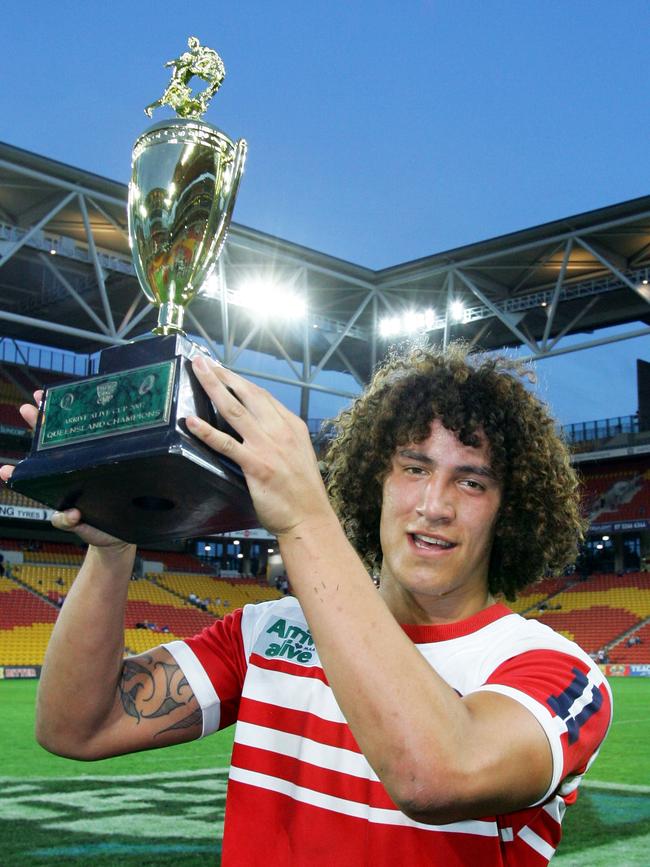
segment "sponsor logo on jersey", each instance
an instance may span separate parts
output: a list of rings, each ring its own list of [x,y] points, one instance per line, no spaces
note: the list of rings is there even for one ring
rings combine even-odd
[[[305,624],[284,618],[275,618],[259,636],[254,647],[254,652],[268,658],[280,658],[304,665],[315,664],[319,663],[312,637]]]

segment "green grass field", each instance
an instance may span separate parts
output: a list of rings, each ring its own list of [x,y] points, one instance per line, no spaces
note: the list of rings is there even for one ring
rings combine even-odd
[[[200,742],[92,763],[83,763],[50,756],[33,739],[33,713],[36,682],[0,682],[0,744],[4,745],[0,773],[0,863],[2,867],[60,865],[111,867],[218,865],[228,767],[232,732],[221,733]],[[615,719],[612,730],[581,791],[577,805],[566,813],[564,840],[553,862],[565,867],[644,867],[650,863],[650,678],[621,678],[611,680],[615,701]]]

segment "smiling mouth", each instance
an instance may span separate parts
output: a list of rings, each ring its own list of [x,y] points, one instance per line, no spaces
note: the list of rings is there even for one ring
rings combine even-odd
[[[456,544],[436,537],[415,533],[410,533],[409,535],[414,546],[421,550],[450,550],[456,547]]]

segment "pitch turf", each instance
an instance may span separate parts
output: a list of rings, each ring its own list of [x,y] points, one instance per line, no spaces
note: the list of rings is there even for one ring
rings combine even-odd
[[[83,867],[132,867],[136,865],[216,867],[219,857],[231,732],[220,733],[204,741],[92,763],[82,763],[51,756],[35,744],[33,737],[33,711],[36,682],[0,682],[0,743],[3,747],[0,775],[0,864],[4,867],[51,867],[61,864]],[[564,867],[647,866],[650,841],[650,679],[619,678],[611,680],[615,701],[615,719],[612,730],[581,791],[578,803],[566,813],[564,839],[554,862]]]

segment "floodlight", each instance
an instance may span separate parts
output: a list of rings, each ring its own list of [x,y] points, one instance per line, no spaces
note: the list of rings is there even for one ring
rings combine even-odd
[[[398,317],[386,317],[380,321],[379,327],[381,336],[388,337],[398,333],[400,329],[400,321]]]
[[[221,282],[217,273],[213,271],[202,285],[200,294],[212,298],[218,298],[221,294]]]
[[[411,333],[416,331],[422,327],[424,316],[421,314],[413,310],[406,312],[402,318],[401,326],[401,330],[407,333]]]
[[[272,315],[288,319],[303,318],[307,311],[307,306],[304,298],[287,287],[261,276],[255,276],[241,283],[229,299],[235,304],[249,309],[259,316],[267,316]]]
[[[450,310],[451,316],[454,321],[461,322],[464,318],[465,310],[463,302],[459,300],[451,301]]]

